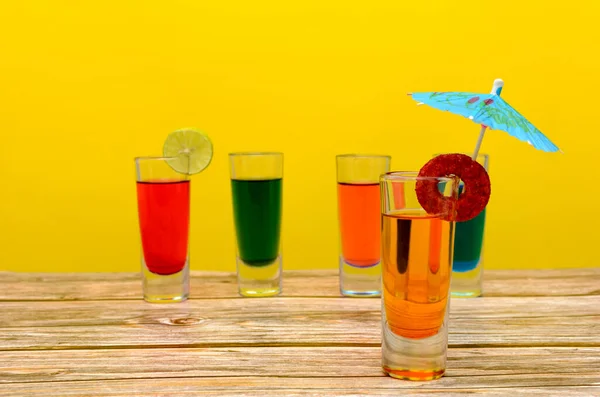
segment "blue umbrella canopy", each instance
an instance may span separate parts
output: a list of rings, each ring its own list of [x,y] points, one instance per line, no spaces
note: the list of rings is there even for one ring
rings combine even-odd
[[[465,117],[482,126],[479,140],[474,157],[476,157],[486,128],[505,131],[512,136],[531,145],[535,148],[547,152],[556,152],[561,150],[537,128],[499,96],[504,83],[499,79],[494,82],[494,86],[490,94],[486,94],[463,92],[420,92],[411,94],[412,98],[420,104],[425,104],[434,108],[454,113]]]

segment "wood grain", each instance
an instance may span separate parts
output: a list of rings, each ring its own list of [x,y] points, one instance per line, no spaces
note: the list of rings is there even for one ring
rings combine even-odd
[[[0,272],[0,284],[4,286],[0,293],[0,300],[113,300],[141,300],[141,286],[140,275],[133,273],[31,273]],[[486,297],[507,296],[563,296],[600,295],[600,268],[587,268],[583,269],[484,271],[484,291]],[[318,297],[339,297],[338,278],[337,271],[325,270],[323,271],[284,271],[284,296],[295,297],[309,296]],[[238,298],[235,274],[212,272],[191,272],[191,298]]]
[[[272,320],[293,321],[311,321],[320,319],[351,320],[358,317],[360,321],[380,320],[381,303],[379,299],[311,298],[265,298],[261,299],[217,299],[195,300],[173,304],[151,304],[141,301],[70,301],[60,302],[46,301],[33,304],[26,302],[3,302],[0,311],[0,327],[32,327],[153,324],[178,325],[192,325],[209,320],[237,319],[242,322],[254,319],[262,321]],[[542,297],[453,299],[451,303],[451,319],[460,319],[489,320],[494,319],[513,320],[552,317],[575,318],[600,316],[600,296],[584,296],[582,297]]]
[[[485,298],[452,300],[449,338],[448,369],[445,378],[430,382],[410,382],[391,379],[380,371],[380,299],[340,298],[336,271],[286,272],[283,298],[245,299],[237,295],[235,277],[224,273],[194,273],[192,284],[194,298],[181,304],[159,305],[144,303],[139,297],[140,286],[137,274],[42,274],[0,273],[0,396],[44,395],[49,396],[160,396],[202,395],[271,396],[319,395],[336,396],[384,395],[581,396],[600,395],[600,268],[550,271],[512,271],[486,272]]]
[[[34,305],[22,302],[4,302],[0,311],[0,350],[45,349],[160,347],[274,346],[305,346],[334,345],[339,346],[376,345],[380,343],[380,310],[378,300],[368,299],[313,298],[273,298],[269,299],[221,299],[188,301],[182,304],[153,305],[142,302],[95,301],[79,302],[38,302]],[[576,297],[486,298],[476,300],[457,300],[452,302],[449,337],[449,344],[454,347],[467,346],[600,346],[600,296]]]
[[[366,395],[409,396],[439,395],[448,396],[480,395],[487,396],[562,396],[590,397],[600,393],[600,386],[590,386],[598,383],[599,374],[577,376],[552,374],[535,376],[527,375],[517,376],[513,375],[485,376],[477,378],[481,383],[475,383],[471,377],[445,377],[435,381],[421,383],[397,380],[387,377],[331,378],[248,377],[176,378],[145,380],[115,380],[107,381],[20,383],[2,385],[0,396],[8,397],[30,395],[57,396],[177,396],[186,395],[219,396],[292,396],[306,395],[329,396],[362,396]]]
[[[229,348],[205,348],[106,350],[105,349],[20,352],[3,352],[0,364],[0,383],[80,381],[112,379],[195,377],[229,377],[246,376],[269,377],[385,377],[381,369],[381,347],[375,347],[283,347],[279,348],[267,347]],[[579,376],[597,374],[600,369],[600,348],[461,348],[449,350],[447,377],[473,377],[501,375],[538,375],[551,374]]]

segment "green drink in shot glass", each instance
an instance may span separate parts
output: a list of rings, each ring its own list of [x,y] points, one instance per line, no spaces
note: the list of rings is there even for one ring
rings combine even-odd
[[[229,154],[232,198],[237,254],[236,258],[239,294],[248,297],[264,297],[280,295],[282,289],[281,276],[282,267],[281,244],[282,191],[283,177],[283,154],[275,152],[245,152]]]

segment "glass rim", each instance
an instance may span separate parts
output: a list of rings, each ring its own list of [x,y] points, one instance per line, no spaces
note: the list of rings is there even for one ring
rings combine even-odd
[[[135,162],[144,161],[157,161],[161,160],[164,161],[176,159],[177,157],[156,156],[155,156],[138,156],[133,158]]]
[[[419,171],[391,171],[385,173],[380,176],[380,181],[430,181],[447,182],[456,181],[459,177],[450,177],[442,176],[438,177],[430,176],[418,176]]]
[[[336,158],[374,158],[387,159],[391,159],[391,155],[371,154],[353,153],[349,153],[345,154],[342,154],[336,155]]]
[[[283,152],[255,151],[250,151],[246,152],[236,152],[228,153],[229,157],[252,156],[283,156]]]
[[[436,152],[432,154],[436,156],[438,155],[458,153],[467,155],[471,157],[472,157],[472,153],[464,152],[458,152],[456,151],[452,152],[448,151],[450,152]],[[488,157],[490,156],[489,153],[483,152],[479,152],[477,157],[481,156],[484,157]]]

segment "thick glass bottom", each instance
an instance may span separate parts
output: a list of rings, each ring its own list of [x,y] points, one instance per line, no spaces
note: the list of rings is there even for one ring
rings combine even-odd
[[[451,282],[451,296],[458,298],[471,298],[478,297],[482,295],[483,264],[481,260],[478,265],[473,270],[462,272],[453,271]]]
[[[182,302],[188,299],[189,295],[189,256],[185,265],[180,272],[169,275],[160,275],[150,272],[146,266],[144,259],[142,257],[143,296],[143,298],[146,302],[153,303],[171,303]]]
[[[385,309],[382,313],[382,368],[389,376],[400,379],[413,380],[430,380],[442,377],[446,369],[448,334],[447,324],[449,304],[441,327],[437,333],[431,336],[423,338],[411,338],[398,335],[391,331],[385,315]]]
[[[339,272],[340,282],[340,291],[342,295],[352,297],[377,297],[381,296],[381,267],[380,262],[368,267],[359,267],[348,264],[341,255],[340,258],[340,268]]]
[[[427,371],[420,370],[400,369],[393,369],[389,367],[384,366],[383,369],[385,373],[394,378],[399,379],[415,381],[424,381],[438,379],[444,375],[445,371],[444,369],[433,370]]]
[[[282,266],[282,259],[280,254],[273,262],[267,265],[257,266],[253,266],[246,264],[239,256],[237,258],[238,291],[241,296],[248,297],[267,297],[280,295],[282,291],[282,276],[281,272]]]

